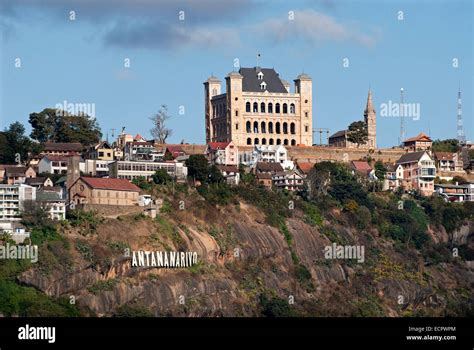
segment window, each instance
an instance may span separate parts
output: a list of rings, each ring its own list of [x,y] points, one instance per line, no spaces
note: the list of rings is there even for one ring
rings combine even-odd
[[[290,113],[294,114],[295,112],[296,114],[295,109],[295,104],[291,103],[290,106]]]
[[[253,112],[256,113],[258,112],[258,103],[256,102],[254,102],[253,107]]]
[[[305,112],[305,117],[308,118],[308,112]]]
[[[273,105],[274,104],[270,103],[268,105],[268,113],[273,113]]]
[[[295,134],[296,133],[295,128],[295,123],[291,123],[290,126],[290,132],[291,134]]]
[[[246,123],[246,131],[247,133],[251,133],[251,123],[252,122],[248,121]]]
[[[257,145],[259,144],[259,139],[257,138],[254,139],[254,144]]]
[[[278,146],[279,145],[281,144],[281,140],[279,139],[278,138],[276,142]]]
[[[212,96],[218,95],[217,94],[217,90],[215,87],[212,91]]]
[[[288,113],[288,107],[286,103],[284,103],[283,106],[283,113],[286,114]]]
[[[263,101],[260,105],[260,109],[261,113],[265,113],[265,104]]]
[[[262,80],[263,78],[263,73],[260,71],[257,75],[259,80]]]
[[[274,145],[274,141],[271,137],[271,139],[269,139],[269,145]]]
[[[288,134],[288,125],[285,121],[283,124],[283,132],[284,134]]]
[[[239,125],[237,122],[235,125],[235,129],[238,130]]]
[[[280,123],[278,121],[275,126],[276,128],[276,133],[279,134],[281,133],[280,127]]]
[[[308,128],[309,129],[307,124],[306,126],[305,124],[305,132],[308,132]]]
[[[266,133],[266,126],[265,122],[261,122],[261,133]]]
[[[284,141],[284,145],[288,145],[288,139],[285,139]]]
[[[266,90],[266,88],[267,84],[264,82],[263,81],[260,85],[261,90]]]
[[[273,124],[274,123],[270,122],[268,124],[268,131],[269,133],[273,133]]]
[[[238,117],[239,113],[237,109],[235,112],[235,116]]]
[[[258,133],[258,123],[256,120],[253,125],[253,131],[254,133]]]
[[[251,112],[251,106],[250,102],[247,102],[246,105],[246,111],[247,113]]]
[[[280,112],[280,104],[278,103],[276,103],[275,108],[275,113],[279,114]]]
[[[291,142],[291,146],[295,146],[296,144],[296,140],[292,139]]]

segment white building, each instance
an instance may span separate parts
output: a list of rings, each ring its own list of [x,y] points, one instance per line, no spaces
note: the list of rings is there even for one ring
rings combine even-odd
[[[289,170],[291,171],[276,172],[272,177],[272,181],[274,186],[281,189],[285,189],[291,191],[296,191],[300,190],[303,186],[304,182],[304,177],[295,170]]]
[[[107,160],[106,160],[85,159],[85,160],[80,162],[79,165],[80,171],[87,175],[88,176],[94,176],[101,177],[108,176],[109,174],[109,164],[114,162],[113,161]]]
[[[166,162],[120,161],[116,161],[109,164],[109,175],[111,178],[115,178],[132,180],[140,177],[144,177],[149,181],[154,173],[160,169],[165,169],[170,176],[178,181],[185,181],[187,177],[187,167],[182,163],[170,161]]]
[[[240,153],[240,163],[251,167],[255,166],[257,162],[280,163],[283,169],[288,170],[292,170],[294,167],[294,163],[290,160],[288,160],[288,156],[287,151],[285,147],[281,145],[257,145],[252,152],[244,152]]]
[[[45,155],[40,161],[38,165],[39,173],[62,174],[66,174],[67,172],[68,156],[49,155]]]
[[[18,223],[10,221],[0,221],[0,233],[6,233],[10,235],[12,240],[14,240],[16,244],[19,244],[24,243],[25,239],[29,239],[30,237],[30,232],[27,232],[23,226],[22,226]]]
[[[20,184],[12,185],[0,184],[0,220],[9,220],[18,221],[21,219],[20,216],[21,211],[25,209],[25,202],[30,201],[36,201],[36,188],[28,185]]]
[[[45,211],[50,219],[60,221],[66,219],[66,200],[62,198],[61,194],[57,192],[51,191],[38,191],[36,195],[36,200]]]

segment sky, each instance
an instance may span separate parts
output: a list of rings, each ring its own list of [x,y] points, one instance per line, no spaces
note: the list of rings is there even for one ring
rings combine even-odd
[[[380,113],[399,101],[402,87],[404,102],[414,107],[409,117],[404,117],[406,138],[425,131],[434,139],[456,138],[457,95],[459,86],[462,92],[464,131],[468,140],[474,140],[473,123],[473,46],[474,2],[470,0],[398,1],[341,0],[337,1],[223,0],[68,0],[0,0],[0,130],[17,121],[23,122],[29,134],[28,114],[65,103],[86,103],[92,106],[104,136],[112,139],[113,128],[116,136],[123,126],[127,133],[151,138],[151,117],[164,104],[172,118],[168,121],[173,133],[168,143],[205,143],[203,82],[212,74],[223,80],[236,66],[253,67],[257,65],[257,53],[260,53],[259,65],[266,68],[274,67],[281,77],[291,82],[303,71],[313,78],[313,128],[328,128],[331,134],[346,127],[353,121],[362,120],[369,87],[372,92],[377,118],[377,147],[392,147],[398,143],[401,122],[395,111]],[[315,133],[313,143],[319,143],[319,133]]]

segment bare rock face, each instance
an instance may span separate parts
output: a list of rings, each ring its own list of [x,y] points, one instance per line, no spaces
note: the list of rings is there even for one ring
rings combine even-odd
[[[93,263],[74,251],[73,267],[58,266],[47,274],[34,267],[18,277],[19,282],[36,288],[51,296],[75,296],[79,306],[99,316],[112,316],[121,305],[139,305],[156,316],[260,316],[259,296],[263,294],[296,301],[295,308],[312,316],[328,315],[337,316],[380,309],[385,315],[400,316],[408,309],[429,304],[441,308],[446,304],[445,296],[435,293],[440,287],[458,288],[461,280],[465,287],[474,283],[472,266],[461,263],[441,269],[432,266],[421,272],[416,264],[409,266],[402,255],[393,252],[393,245],[369,230],[363,233],[341,225],[333,226],[340,238],[349,244],[362,245],[366,248],[364,263],[325,259],[323,250],[334,242],[317,227],[310,226],[297,216],[287,219],[286,224],[292,239],[289,245],[283,233],[277,228],[269,226],[261,213],[251,206],[242,204],[239,210],[218,210],[213,219],[205,220],[200,217],[169,217],[159,224],[149,219],[131,220],[109,219],[98,227],[96,236],[82,237],[66,232],[66,237],[74,244],[79,240],[89,245],[95,253]],[[126,243],[131,250],[167,250],[194,251],[198,253],[198,265],[186,269],[142,268],[132,267],[130,258],[124,256],[123,252],[104,249],[108,244],[116,241]],[[472,233],[472,226],[464,226],[456,234],[459,242],[465,242]],[[447,240],[447,233],[431,230],[431,235],[441,242]],[[418,260],[417,253],[413,253],[413,261]]]

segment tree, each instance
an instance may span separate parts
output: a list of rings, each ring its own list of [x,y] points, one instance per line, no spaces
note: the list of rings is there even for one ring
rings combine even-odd
[[[0,132],[0,163],[9,164],[18,163],[18,159],[21,163],[25,163],[28,157],[30,151],[34,153],[38,153],[38,146],[33,144],[29,138],[25,134],[25,127],[19,122],[15,122],[2,132]],[[19,155],[19,158],[16,156]]]
[[[378,160],[380,161],[376,161],[374,166],[375,170],[375,174],[378,180],[383,180],[387,171],[382,161]]]
[[[152,175],[152,180],[153,178],[154,183],[159,184],[164,184],[168,183],[172,181],[172,177],[169,175],[165,169],[161,168],[161,169],[156,170],[155,174]]]
[[[153,127],[150,132],[154,139],[155,139],[155,143],[165,144],[168,137],[172,135],[172,130],[166,127],[166,122],[172,117],[168,113],[168,109],[166,105],[162,105],[157,114],[153,115],[150,119],[153,123]]]
[[[201,154],[190,155],[190,156],[186,161],[186,165],[188,169],[188,176],[193,178],[202,182],[207,181],[209,173],[209,165],[207,160],[205,156]]]
[[[38,113],[31,113],[29,116],[29,122],[32,127],[31,138],[40,142],[63,142],[67,143],[74,142],[78,142],[86,146],[94,144],[100,141],[102,134],[96,119],[86,115],[72,115],[62,111],[58,113],[57,109],[47,108]]]
[[[367,143],[368,139],[368,132],[366,123],[363,121],[357,121],[350,124],[348,130],[348,134],[347,139],[351,142],[357,144],[358,148],[361,144],[363,144]]]
[[[209,167],[209,173],[207,181],[210,183],[220,183],[224,181],[224,177],[216,165],[213,165]]]
[[[457,139],[447,139],[445,140],[435,140],[432,145],[432,151],[435,152],[448,152],[452,153],[456,152],[461,148]]]

